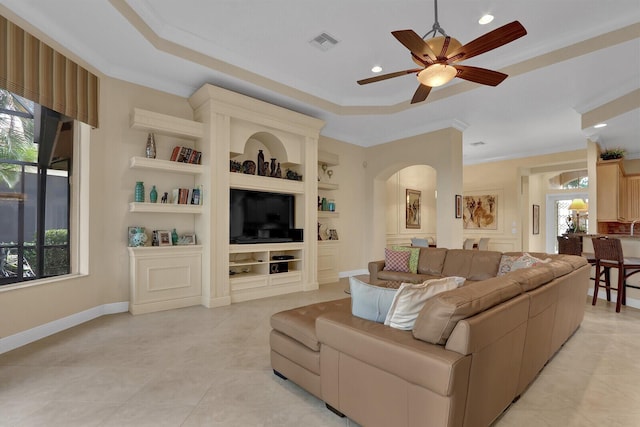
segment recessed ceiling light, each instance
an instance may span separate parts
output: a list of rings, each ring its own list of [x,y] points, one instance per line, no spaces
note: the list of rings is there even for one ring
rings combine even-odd
[[[493,21],[494,17],[493,15],[487,14],[486,14],[479,19],[478,23],[482,25],[485,25]]]
[[[594,129],[595,127],[596,129],[605,127],[608,125],[605,123],[601,123],[594,125]]]
[[[382,67],[378,65],[377,65],[373,67],[372,67],[371,71],[375,73],[378,73],[382,71]]]

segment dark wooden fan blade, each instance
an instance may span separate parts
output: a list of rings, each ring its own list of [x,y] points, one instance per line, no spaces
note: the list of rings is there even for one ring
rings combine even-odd
[[[424,85],[420,84],[415,92],[411,101],[411,104],[417,103],[421,102],[425,100],[429,94],[432,88],[429,86]]]
[[[456,64],[455,67],[458,71],[456,77],[484,85],[496,86],[509,76],[503,73],[478,67],[459,65]]]
[[[409,74],[416,73],[422,70],[422,68],[418,68],[416,69],[412,69],[395,72],[360,80],[356,82],[361,85],[380,81],[392,78]]]
[[[415,55],[431,64],[436,61],[436,55],[421,37],[412,30],[408,29],[409,30],[403,30],[393,31],[392,35]]]
[[[450,63],[468,59],[496,48],[509,43],[527,34],[526,29],[517,21],[512,22],[483,35],[453,51],[448,56]]]

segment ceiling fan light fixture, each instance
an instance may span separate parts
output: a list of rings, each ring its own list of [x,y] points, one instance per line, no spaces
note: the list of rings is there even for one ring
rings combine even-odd
[[[426,43],[436,55],[440,55],[443,46],[445,41],[445,37],[439,36],[425,40]],[[456,39],[450,36],[449,40],[449,44],[446,51],[443,56],[446,56],[447,52],[452,52],[457,49],[463,45]]]
[[[452,66],[438,63],[429,66],[418,73],[417,78],[420,83],[425,86],[434,87],[442,86],[452,80],[457,74],[457,69]]]

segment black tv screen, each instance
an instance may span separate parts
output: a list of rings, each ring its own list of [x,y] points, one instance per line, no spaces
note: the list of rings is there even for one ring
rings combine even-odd
[[[230,243],[265,243],[295,241],[294,236],[290,231],[294,229],[295,215],[295,195],[235,189],[230,189]]]

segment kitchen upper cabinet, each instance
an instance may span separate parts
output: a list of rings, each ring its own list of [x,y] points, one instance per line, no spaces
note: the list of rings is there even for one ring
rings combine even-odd
[[[625,177],[626,183],[626,204],[627,220],[640,220],[640,175],[634,175]]]
[[[625,211],[627,195],[624,191],[626,187],[624,180],[624,174],[621,165],[621,160],[600,161],[597,165],[597,220],[600,222],[613,222],[625,219],[627,212]]]

